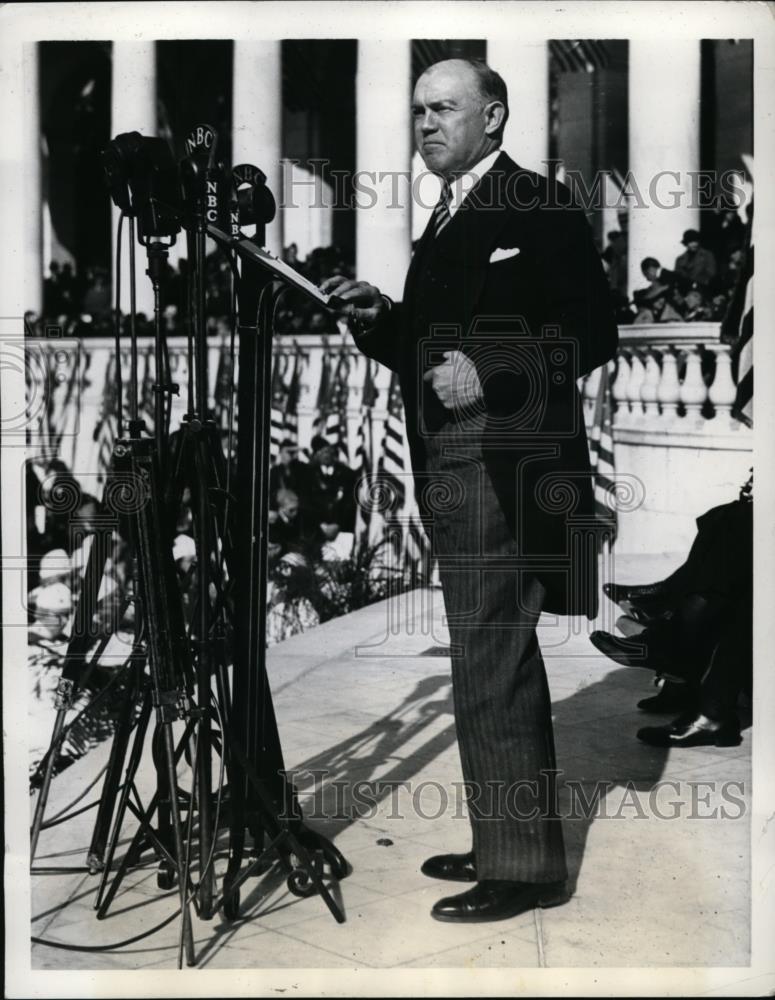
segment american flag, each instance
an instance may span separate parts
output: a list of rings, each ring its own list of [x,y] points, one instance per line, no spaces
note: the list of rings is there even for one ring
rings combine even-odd
[[[612,425],[613,419],[611,381],[608,366],[601,367],[597,394],[589,441],[590,461],[594,476],[594,495],[595,515],[604,526],[611,541],[615,539],[617,527],[614,453]]]
[[[359,426],[355,458],[355,465],[358,475],[358,497],[355,528],[355,550],[365,551],[381,540],[383,531],[377,502],[372,492],[374,481],[375,466],[373,412],[379,394],[374,379],[376,363],[365,357],[365,370]],[[375,531],[379,534],[375,540]]]
[[[97,463],[97,482],[103,484],[111,461],[114,443],[117,435],[117,396],[115,382],[116,359],[114,354],[109,360],[106,371],[100,413],[93,434],[93,439],[96,443]]]
[[[300,379],[303,362],[303,356],[296,345],[296,351],[293,361],[293,370],[287,392],[283,417],[283,439],[291,439],[298,447],[298,404],[300,392]]]
[[[322,359],[321,374],[316,403],[316,414],[312,427],[312,436],[325,434],[328,400],[331,389],[331,371],[333,355],[326,350],[326,343],[324,339],[324,351]]]
[[[732,410],[734,416],[749,427],[753,427],[753,329],[754,317],[753,294],[754,248],[751,243],[746,249],[746,259],[721,328],[721,341],[731,344],[731,358],[737,386],[736,398]]]
[[[154,394],[153,387],[155,383],[155,369],[153,353],[149,349],[144,356],[144,369],[139,404],[140,416],[144,421],[147,432],[152,436],[155,432],[155,425]]]
[[[384,430],[382,450],[379,465],[379,477],[387,482],[396,499],[396,504],[385,514],[385,529],[388,539],[394,544],[405,583],[415,586],[428,581],[430,574],[430,547],[421,523],[413,490],[410,486],[409,469],[405,458],[408,454],[408,446],[398,374],[393,373],[389,390],[388,409]]]
[[[278,352],[274,358],[274,362],[271,384],[270,423],[270,453],[272,460],[276,459],[279,453],[279,449],[283,436],[287,390],[284,379],[288,361],[287,355]]]
[[[349,464],[347,404],[349,389],[349,379],[351,363],[350,353],[343,348],[339,353],[328,399],[325,406],[325,419],[323,435],[326,439],[337,447],[341,460]]]

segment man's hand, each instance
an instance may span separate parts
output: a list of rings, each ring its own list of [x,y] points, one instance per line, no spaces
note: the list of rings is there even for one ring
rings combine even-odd
[[[332,296],[330,307],[344,318],[355,318],[364,328],[369,329],[375,325],[387,307],[386,303],[378,288],[366,282],[349,279],[342,275],[334,275],[320,284],[321,291]]]
[[[429,382],[443,405],[450,410],[459,409],[475,404],[483,398],[481,385],[475,365],[467,355],[459,351],[449,351],[444,354],[445,361],[429,370],[423,377],[424,381]]]

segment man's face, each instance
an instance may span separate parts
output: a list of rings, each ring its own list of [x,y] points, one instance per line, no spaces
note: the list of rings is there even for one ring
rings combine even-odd
[[[279,452],[279,460],[282,465],[288,465],[297,458],[297,449],[290,447],[282,447]]]
[[[689,240],[686,245],[690,253],[695,253],[699,250],[699,245],[698,241],[694,240]]]
[[[659,268],[653,265],[649,265],[644,268],[644,274],[647,280],[651,281],[655,281],[657,279],[659,272]]]
[[[279,503],[279,511],[287,521],[295,519],[299,511],[299,501],[297,497],[286,496],[281,499]]]
[[[416,85],[412,103],[415,143],[428,169],[446,178],[464,173],[494,148],[492,136],[487,134],[488,118],[486,111],[488,103],[480,93],[476,73],[461,60],[449,60],[432,67],[421,76]]]

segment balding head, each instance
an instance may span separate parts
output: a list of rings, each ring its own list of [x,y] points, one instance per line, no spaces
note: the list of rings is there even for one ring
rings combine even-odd
[[[506,87],[499,75],[482,62],[463,59],[448,59],[433,65],[418,79],[413,98],[412,110],[417,147],[429,170],[448,178],[464,173],[499,146],[508,112]]]

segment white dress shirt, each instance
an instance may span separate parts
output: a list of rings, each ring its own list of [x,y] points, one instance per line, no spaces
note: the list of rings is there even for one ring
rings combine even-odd
[[[450,182],[451,195],[449,205],[450,215],[453,217],[473,188],[484,175],[492,168],[502,149],[498,149],[489,154],[463,174]]]

